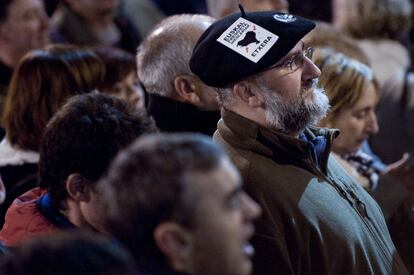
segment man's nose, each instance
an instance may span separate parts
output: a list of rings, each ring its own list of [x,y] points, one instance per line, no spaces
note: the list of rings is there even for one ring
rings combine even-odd
[[[372,111],[369,116],[368,127],[367,126],[368,131],[370,134],[374,134],[378,133],[379,129],[379,128],[376,115],[374,111]]]
[[[305,81],[309,80],[310,79],[315,79],[319,77],[321,73],[320,69],[314,64],[312,60],[307,57],[303,57],[305,58],[302,73],[302,80]]]

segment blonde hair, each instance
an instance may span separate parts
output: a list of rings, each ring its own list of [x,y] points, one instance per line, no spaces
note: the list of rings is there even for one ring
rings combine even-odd
[[[314,60],[315,64],[321,69],[321,75],[319,79],[319,83],[325,90],[330,102],[331,108],[325,120],[329,121],[334,117],[342,110],[350,107],[357,103],[369,83],[373,84],[378,95],[379,92],[379,85],[374,76],[372,69],[366,65],[356,60],[334,51],[330,49],[323,49],[316,49]]]

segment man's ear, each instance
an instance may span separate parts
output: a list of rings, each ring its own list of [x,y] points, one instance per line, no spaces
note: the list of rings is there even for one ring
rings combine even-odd
[[[183,271],[185,270],[192,253],[192,237],[189,231],[178,224],[173,222],[164,222],[159,224],[154,231],[154,239],[157,246],[160,251],[168,258],[169,262],[175,270],[179,271]]]
[[[245,81],[242,81],[234,85],[233,89],[238,97],[246,104],[251,107],[255,108],[264,106],[263,105],[263,98],[258,89],[253,89],[253,87],[249,83]]]
[[[90,194],[89,194],[91,186],[91,182],[87,179],[81,175],[77,173],[74,173],[69,175],[66,181],[66,189],[68,193],[70,198],[76,201],[89,201],[90,197]]]
[[[200,98],[197,93],[197,84],[194,77],[189,75],[178,75],[174,80],[174,84],[175,90],[176,92],[183,101],[190,103],[197,106],[200,101]]]

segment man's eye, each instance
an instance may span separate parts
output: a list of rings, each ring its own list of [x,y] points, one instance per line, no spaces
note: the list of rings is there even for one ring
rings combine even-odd
[[[294,56],[294,58],[292,58],[293,65],[296,67],[299,66],[301,66],[303,59],[303,55],[301,54]]]
[[[285,64],[287,68],[291,69],[292,70],[296,70],[301,65],[301,61],[302,55],[298,54],[300,55],[296,55],[292,56],[289,60],[287,60]]]
[[[292,57],[291,59],[290,59],[285,62],[285,66],[284,67],[291,69],[293,68],[295,64],[294,65],[294,61]]]

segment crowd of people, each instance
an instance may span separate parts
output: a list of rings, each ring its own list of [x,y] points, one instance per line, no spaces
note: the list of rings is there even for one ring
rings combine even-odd
[[[37,274],[247,275],[251,274],[314,275],[402,275],[414,273],[414,134],[410,115],[414,113],[412,0],[326,0],[305,2],[293,0],[216,0],[172,1],[150,0],[1,0],[0,8],[0,274],[22,275]]]

